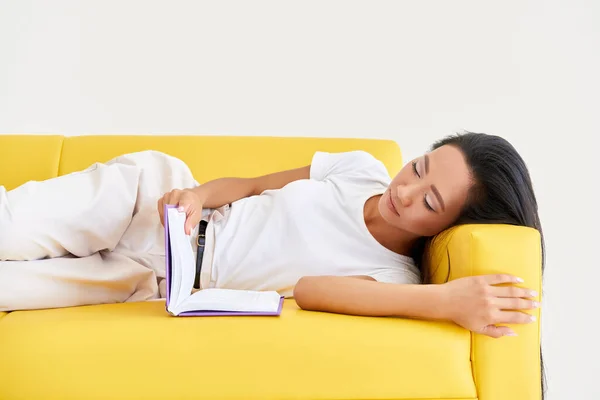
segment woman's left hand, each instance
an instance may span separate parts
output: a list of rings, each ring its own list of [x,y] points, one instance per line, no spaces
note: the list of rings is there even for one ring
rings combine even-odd
[[[521,279],[510,275],[502,274],[495,275],[485,275],[460,278],[441,285],[444,295],[445,308],[444,313],[451,320],[461,326],[474,332],[497,338],[504,336],[517,336],[513,330],[505,326],[498,326],[498,324],[520,324],[531,323],[535,321],[535,317],[520,310],[531,310],[539,307],[539,303],[531,299],[539,296],[536,292],[530,289],[513,286],[495,286],[501,284],[511,284],[522,283]]]

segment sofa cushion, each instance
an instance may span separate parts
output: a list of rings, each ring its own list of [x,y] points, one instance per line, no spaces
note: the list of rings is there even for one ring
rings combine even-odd
[[[62,309],[12,312],[0,320],[0,399],[196,399],[200,398],[221,399],[241,398],[248,399],[372,399],[376,398],[399,399],[442,398],[463,399],[476,397],[470,362],[470,333],[451,324],[391,318],[360,317],[302,311],[293,300],[287,299],[281,317],[171,317],[165,311],[163,301],[78,307]]]
[[[10,190],[28,181],[35,180],[40,181],[57,176],[63,140],[63,136],[45,135],[0,135],[0,185]]]
[[[183,160],[191,169],[196,180],[202,183],[222,176],[251,177],[275,171],[293,168],[310,164],[313,154],[316,150],[338,152],[361,149],[369,152],[384,163],[392,176],[401,168],[402,161],[399,147],[395,142],[388,140],[273,137],[197,136],[106,136],[82,136],[65,138],[59,173],[60,175],[84,169],[95,162],[105,162],[121,154],[150,150],[161,151]]]

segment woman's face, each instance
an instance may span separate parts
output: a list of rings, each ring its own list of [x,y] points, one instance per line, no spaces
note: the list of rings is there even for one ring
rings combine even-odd
[[[389,224],[406,232],[418,236],[432,236],[439,233],[451,225],[459,216],[465,204],[471,183],[471,175],[462,152],[456,147],[447,144],[410,162],[397,174],[380,200],[378,206],[380,214]]]

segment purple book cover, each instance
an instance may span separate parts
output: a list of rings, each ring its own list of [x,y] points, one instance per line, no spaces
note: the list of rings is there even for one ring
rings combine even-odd
[[[204,311],[192,311],[180,313],[178,316],[278,316],[281,314],[284,300],[284,296],[281,296],[279,307],[277,312],[267,313],[269,312],[248,312],[226,311],[212,311],[208,310]],[[176,207],[173,205],[165,205],[164,210],[165,250],[166,276],[166,309],[168,310],[170,296],[171,274],[171,250],[169,233],[168,214],[168,209]]]

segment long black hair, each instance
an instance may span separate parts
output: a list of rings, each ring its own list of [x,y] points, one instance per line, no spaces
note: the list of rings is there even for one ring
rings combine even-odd
[[[487,223],[507,224],[534,228],[539,232],[541,239],[542,263],[542,277],[545,265],[545,253],[544,238],[538,212],[538,207],[529,172],[525,162],[513,146],[505,139],[501,137],[482,133],[466,132],[445,137],[434,143],[430,150],[434,150],[445,145],[452,145],[461,150],[471,173],[473,183],[466,203],[460,215],[453,225]],[[413,248],[413,258],[421,270],[427,284],[431,278],[430,271],[427,271],[426,252],[435,238],[424,237],[420,239]],[[546,389],[542,353],[540,347],[542,399]]]

